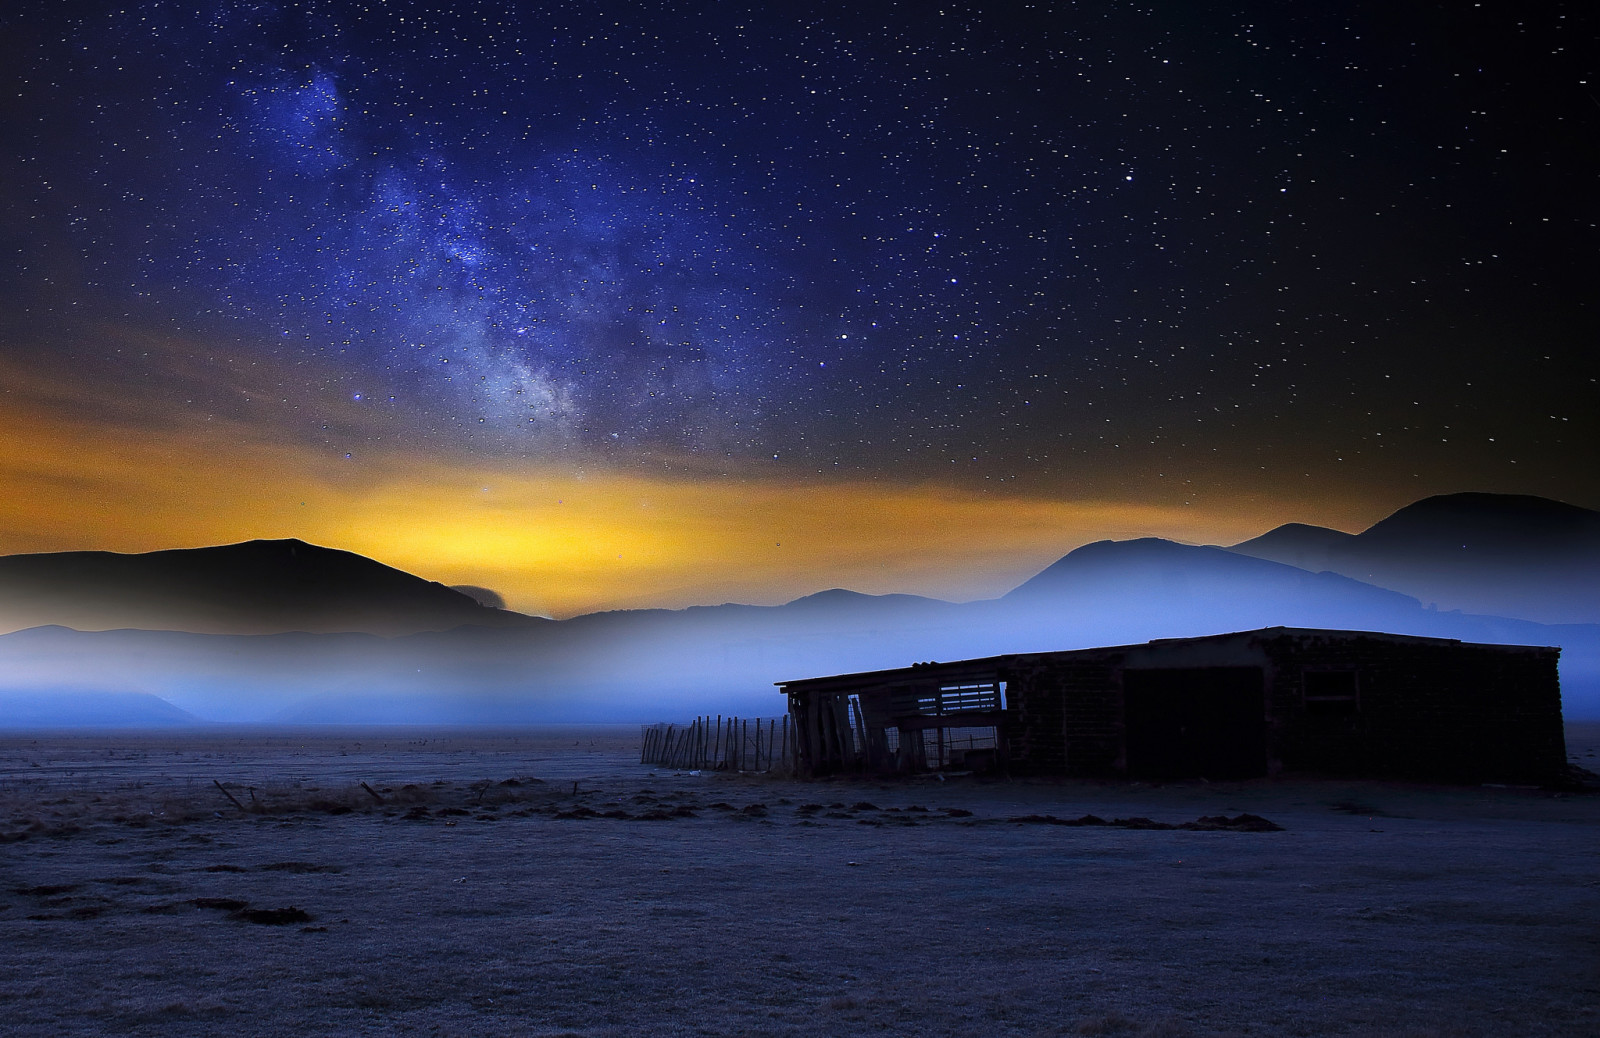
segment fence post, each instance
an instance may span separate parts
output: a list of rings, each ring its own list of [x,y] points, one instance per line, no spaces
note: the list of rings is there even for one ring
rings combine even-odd
[[[798,770],[799,742],[798,726],[791,725],[791,716],[786,713],[777,718],[755,718],[753,733],[750,719],[731,715],[702,715],[682,726],[667,722],[641,726],[640,763],[689,770],[710,768],[760,773],[785,768],[789,774]],[[853,754],[855,737],[865,734],[863,719],[857,708],[845,708],[846,728],[838,733],[843,751],[865,763],[866,748]]]

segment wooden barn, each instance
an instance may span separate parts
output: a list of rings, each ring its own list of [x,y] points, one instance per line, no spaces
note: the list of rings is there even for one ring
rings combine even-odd
[[[922,663],[899,669],[780,682],[797,733],[796,760],[802,774],[955,770],[1089,777],[1242,779],[1292,772],[1449,781],[1544,782],[1560,778],[1566,766],[1556,648],[1492,645],[1394,634],[1276,627],[1245,632],[1088,649],[1007,655],[949,663]]]

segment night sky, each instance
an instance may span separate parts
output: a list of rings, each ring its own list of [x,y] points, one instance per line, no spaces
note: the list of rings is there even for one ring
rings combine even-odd
[[[155,548],[289,535],[360,551],[434,578],[499,587],[514,606],[563,614],[610,605],[779,600],[830,585],[968,595],[997,592],[1086,539],[1147,533],[1226,542],[1293,520],[1357,529],[1430,492],[1528,492],[1600,508],[1599,18],[1583,3],[1129,4],[370,4],[366,3],[10,4],[0,18],[0,444],[0,551]]]

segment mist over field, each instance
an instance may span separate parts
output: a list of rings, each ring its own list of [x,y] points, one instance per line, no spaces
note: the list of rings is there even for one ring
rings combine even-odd
[[[1325,569],[1318,572],[1246,553],[1319,539],[1301,528],[1227,549],[1152,539],[1099,542],[1080,547],[999,599],[954,603],[907,595],[870,596],[834,588],[775,607],[735,605],[598,613],[557,621],[506,612],[473,597],[345,553],[292,542],[260,542],[212,550],[201,567],[190,553],[112,557],[117,567],[178,565],[184,581],[159,584],[167,569],[150,569],[136,582],[90,582],[98,621],[157,620],[176,627],[203,619],[210,630],[77,630],[55,623],[0,635],[0,700],[6,725],[243,722],[491,724],[661,720],[709,712],[771,717],[785,708],[774,681],[1010,653],[1082,648],[1277,626],[1380,631],[1492,643],[1559,646],[1566,716],[1600,718],[1600,624],[1463,613],[1448,596],[1467,586],[1472,602],[1510,607],[1534,599],[1543,619],[1589,620],[1595,610],[1595,585],[1583,581],[1595,537],[1582,523],[1573,544],[1527,538],[1527,512],[1548,518],[1549,506],[1510,501],[1522,555],[1506,560],[1506,534],[1476,533],[1492,564],[1476,583],[1458,548],[1434,569],[1446,574],[1429,602]],[[1484,514],[1504,520],[1508,501],[1463,495],[1421,504],[1374,529],[1392,540],[1409,525],[1409,581],[1427,587],[1428,540],[1461,543],[1461,515],[1482,528]],[[58,580],[52,601],[29,600],[34,611],[89,615]],[[38,577],[49,556],[0,558],[0,582],[19,567]],[[74,558],[78,570],[100,574],[96,559]],[[1378,565],[1346,544],[1344,552],[1371,570]]]

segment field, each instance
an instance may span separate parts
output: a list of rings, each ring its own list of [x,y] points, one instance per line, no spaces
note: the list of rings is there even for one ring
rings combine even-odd
[[[0,738],[0,1015],[6,1035],[263,1035],[1592,1035],[1600,1033],[1600,797],[1533,790],[1314,780],[1138,785],[980,779],[804,782],[761,776],[679,773],[638,765],[638,729],[601,727],[510,731],[318,730],[6,735]],[[1568,750],[1593,770],[1600,724],[1570,725]]]

